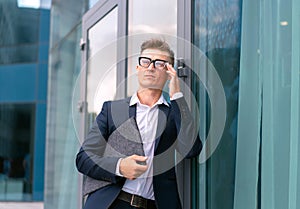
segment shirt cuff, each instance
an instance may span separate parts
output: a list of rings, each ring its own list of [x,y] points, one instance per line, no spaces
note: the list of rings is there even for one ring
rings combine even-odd
[[[178,99],[182,97],[183,97],[183,93],[181,92],[177,92],[173,94],[172,98],[169,99],[172,100]]]
[[[117,176],[123,177],[124,176],[120,173],[120,169],[119,166],[120,168],[120,163],[122,159],[123,158],[120,158],[117,163],[115,173]]]

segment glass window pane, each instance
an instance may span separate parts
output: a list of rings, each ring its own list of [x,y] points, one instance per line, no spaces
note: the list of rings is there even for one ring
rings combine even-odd
[[[18,8],[14,1],[8,0],[1,2],[1,20],[0,25],[2,29],[5,28],[5,30],[1,30],[1,35],[0,46],[14,45],[18,44],[22,44],[37,43],[39,36],[39,20],[40,14],[39,10],[26,8]]]
[[[193,4],[193,17],[192,36],[193,44],[203,52],[218,74],[222,82],[226,98],[227,107],[225,128],[221,140],[213,154],[204,165],[199,166],[198,187],[200,191],[198,191],[198,203],[194,203],[196,208],[208,208],[215,209],[219,208],[226,209],[233,209],[235,170],[235,158],[237,134],[238,91],[239,83],[240,44],[241,5],[241,0],[226,1],[220,0],[211,1],[205,0],[196,0]],[[210,117],[210,109],[209,98],[199,90],[199,95],[195,95],[199,98],[201,108],[205,107],[207,111],[206,125],[209,129]],[[194,57],[194,65],[193,69],[198,72],[205,72],[208,78],[210,76],[209,65],[206,65],[207,69],[200,69],[201,63],[198,63],[199,58]],[[203,88],[199,83],[197,87],[199,89]],[[214,98],[217,102],[220,98]],[[207,99],[206,103],[202,102]]]
[[[176,53],[177,45],[176,41],[177,31],[177,1],[171,0],[167,0],[163,1],[159,0],[130,0],[129,3],[129,9],[128,28],[129,32],[128,47],[128,70],[127,93],[128,95],[132,95],[137,89],[138,85],[137,80],[135,76],[136,72],[135,68],[137,64],[138,56],[140,52],[140,44],[148,38],[153,38],[155,34],[159,37],[166,40],[170,45],[174,52]]]
[[[300,88],[299,63],[300,54],[299,47],[300,33],[299,20],[300,2],[291,0],[286,1],[280,0],[275,3],[271,0],[263,1],[258,1],[243,0],[243,11],[241,55],[241,67],[240,90],[244,94],[240,94],[239,107],[239,132],[237,152],[238,163],[236,169],[237,180],[235,184],[236,190],[243,187],[244,192],[235,194],[235,208],[271,208],[275,209],[288,208],[299,209],[299,106],[299,92]],[[242,207],[248,202],[252,203],[246,207]]]
[[[100,0],[87,0],[89,5],[89,8],[91,8]]]
[[[117,51],[117,46],[116,42],[117,38],[118,16],[118,6],[109,13],[91,28],[88,32],[88,39],[89,43],[88,48],[88,58],[87,87],[87,91],[88,113],[93,114],[97,114],[100,112],[103,102],[107,100],[113,100],[115,96],[116,92],[116,73]]]
[[[32,63],[37,61],[38,57],[38,45],[36,44],[32,45],[21,45],[5,47],[0,47],[0,65],[5,65],[15,63]]]
[[[78,77],[80,70],[80,55],[81,51],[78,48],[79,39],[81,32],[81,26],[79,23],[75,29],[57,45],[53,46],[50,54],[51,60],[50,69],[51,75],[49,79],[50,85],[47,108],[48,113],[47,122],[47,149],[45,167],[45,190],[44,197],[45,206],[56,209],[77,208],[78,193],[79,189],[78,178],[79,173],[75,170],[74,161],[74,157],[78,150],[78,143],[76,133],[73,126],[76,125],[77,121],[73,121],[73,116],[71,111],[72,107],[72,99],[75,83]]]
[[[82,28],[81,22],[82,16],[85,11],[85,1],[64,0],[62,1],[52,1],[51,10],[51,28],[49,52],[49,69],[47,111],[47,131],[46,140],[47,150],[45,162],[45,167],[44,202],[45,208],[52,208],[59,209],[72,208],[77,209],[81,198],[78,194],[80,187],[78,183],[79,174],[74,165],[74,157],[78,151],[78,145],[77,136],[74,127],[78,122],[77,117],[73,119],[72,111],[72,101],[73,93],[81,68],[81,53],[79,46]],[[77,105],[73,110],[76,111]]]
[[[0,104],[0,181],[0,200],[11,201],[30,201],[32,196],[32,186],[33,178],[32,174],[33,168],[32,164],[33,154],[34,134],[35,112],[35,104]]]
[[[36,9],[28,8],[21,8],[17,7],[17,2],[9,0],[2,0],[0,10],[0,38],[0,64],[4,64],[26,62],[35,62],[37,59],[38,48],[37,45],[39,41],[39,31],[40,11]]]

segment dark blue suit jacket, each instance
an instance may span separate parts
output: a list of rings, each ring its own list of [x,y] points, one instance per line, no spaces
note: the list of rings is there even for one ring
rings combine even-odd
[[[202,148],[202,144],[199,138],[197,127],[195,127],[193,118],[186,103],[184,97],[171,101],[170,107],[163,104],[159,105],[159,116],[156,136],[153,166],[153,187],[156,204],[158,209],[177,209],[181,208],[179,193],[176,180],[175,164],[175,150],[180,153],[183,158],[190,158],[199,155]],[[103,152],[107,140],[112,132],[128,119],[136,116],[136,106],[129,106],[130,98],[121,100],[103,103],[102,112],[97,116],[95,126],[91,129],[80,150],[77,155],[76,162],[77,169],[83,174],[95,179],[109,182],[110,184],[99,189],[87,191],[88,197],[84,209],[107,209],[116,198],[121,190],[126,179],[115,175],[115,171],[118,158],[109,158],[103,157]]]

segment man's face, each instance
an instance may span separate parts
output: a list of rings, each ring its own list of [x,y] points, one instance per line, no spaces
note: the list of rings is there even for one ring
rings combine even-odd
[[[148,67],[144,67],[137,65],[138,76],[139,84],[141,88],[145,88],[158,89],[162,90],[168,78],[168,74],[166,73],[167,69],[167,67],[165,67],[158,69],[159,68],[154,66],[154,62],[152,62]],[[167,52],[161,51],[157,49],[145,49],[140,56],[144,58],[140,61],[143,62],[143,60],[146,65],[147,66],[147,62],[155,60],[159,60],[156,64],[157,66],[161,64],[166,62],[170,62],[169,54]]]

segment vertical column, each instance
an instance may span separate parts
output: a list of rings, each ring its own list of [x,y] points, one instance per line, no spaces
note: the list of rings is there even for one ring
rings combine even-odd
[[[300,3],[296,0],[292,0],[292,60],[291,90],[291,123],[290,121],[291,126],[290,133],[291,131],[290,138],[290,151],[289,182],[289,192],[288,209],[294,209],[299,208],[299,201],[297,205],[297,197],[299,188],[297,188],[299,175],[298,171],[299,157],[298,151],[299,145],[299,119],[300,115],[299,112],[300,104],[299,100],[300,94],[300,83],[299,79],[300,75],[299,68],[300,70],[300,62],[299,64],[300,56],[300,29],[299,25],[300,21]]]

